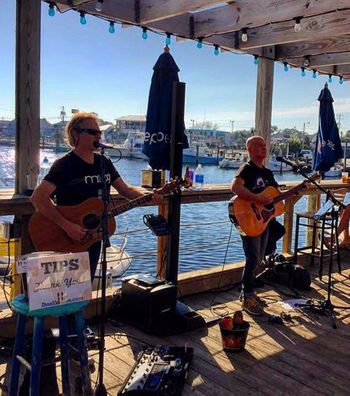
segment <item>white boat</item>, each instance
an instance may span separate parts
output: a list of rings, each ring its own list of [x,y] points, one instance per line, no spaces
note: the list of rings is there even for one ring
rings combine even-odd
[[[273,155],[269,160],[268,168],[272,171],[277,173],[278,172],[290,172],[293,170],[292,167],[287,164],[276,160],[276,159]]]
[[[108,248],[106,254],[107,264],[106,283],[107,287],[112,287],[113,280],[121,277],[129,268],[131,264],[131,259],[129,255],[125,250],[127,240],[125,237],[122,246],[113,245]],[[96,269],[95,276],[92,286],[92,290],[98,290],[101,286],[101,282],[102,266],[101,268],[102,251],[101,253],[100,260],[98,264]]]
[[[341,164],[336,164],[332,167],[331,167],[329,171],[325,172],[325,173],[324,177],[327,178],[340,179],[342,175],[343,167]]]
[[[183,150],[183,164],[195,164],[199,163],[203,165],[217,165],[223,158],[222,156],[214,155],[207,145],[203,142],[201,143],[195,143],[188,148]]]
[[[145,136],[144,132],[136,131],[130,131],[125,141],[121,145],[117,145],[114,147],[118,150],[112,149],[105,149],[106,153],[111,157],[120,157],[120,153],[123,158],[133,158],[146,160],[147,158],[142,151],[144,143]]]
[[[219,167],[223,169],[238,169],[238,168],[249,160],[248,153],[245,151],[236,151],[238,152],[233,152],[231,155],[227,156],[219,162]]]

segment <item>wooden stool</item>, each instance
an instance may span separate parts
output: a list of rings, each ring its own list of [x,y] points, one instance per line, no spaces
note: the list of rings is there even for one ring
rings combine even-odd
[[[339,274],[341,271],[341,264],[338,237],[338,210],[333,209],[330,211],[322,211],[322,207],[318,212],[302,212],[296,213],[295,245],[294,252],[294,261],[297,265],[298,253],[302,253],[311,257],[311,266],[313,266],[315,257],[319,257],[319,278],[322,279],[323,271],[323,259],[326,257],[330,258],[330,255],[336,255],[338,264]],[[312,228],[312,242],[310,246],[298,247],[299,239],[300,225],[308,228]],[[328,244],[325,243],[325,238],[329,236],[332,249],[328,249]],[[332,244],[332,239],[335,240],[335,245]],[[307,222],[301,222],[304,218]],[[318,247],[318,240],[319,239],[320,244]]]
[[[59,339],[63,392],[65,396],[70,395],[69,372],[69,361],[70,355],[68,352],[68,334],[67,315],[74,314],[76,330],[78,339],[78,349],[80,361],[80,369],[83,388],[91,385],[87,384],[88,372],[88,358],[85,337],[84,335],[85,323],[82,310],[88,303],[88,301],[55,306],[33,311],[29,311],[29,304],[24,294],[20,294],[11,303],[12,308],[18,315],[15,342],[13,354],[9,393],[10,396],[17,396],[19,383],[20,368],[22,363],[30,372],[30,396],[40,396],[40,379],[43,335],[44,327],[44,320],[46,316],[51,316],[58,317],[59,323]],[[28,317],[34,317],[34,322],[32,356],[32,360],[31,364],[24,359],[25,345],[25,325]]]

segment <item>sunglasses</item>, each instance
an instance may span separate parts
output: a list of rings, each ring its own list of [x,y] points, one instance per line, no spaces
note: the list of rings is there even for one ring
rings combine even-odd
[[[83,128],[77,128],[76,131],[80,133],[84,132],[92,136],[97,136],[97,135],[102,133],[101,131],[97,129]]]

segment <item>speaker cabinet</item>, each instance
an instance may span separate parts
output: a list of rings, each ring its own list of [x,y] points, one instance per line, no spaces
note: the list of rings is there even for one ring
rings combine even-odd
[[[176,286],[164,280],[145,275],[132,278],[123,279],[122,286],[121,302],[122,306],[122,315],[125,320],[149,333],[160,334],[164,333],[173,321],[175,313],[177,290]]]

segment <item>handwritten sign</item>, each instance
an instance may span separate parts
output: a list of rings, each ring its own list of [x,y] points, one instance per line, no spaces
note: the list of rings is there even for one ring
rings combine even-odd
[[[44,253],[32,257],[28,256],[17,263],[17,268],[22,272],[27,273],[27,281],[29,304],[29,309],[34,310],[41,309],[58,305],[83,301],[91,299],[91,280],[90,273],[89,256],[87,252],[62,254],[58,253]]]

